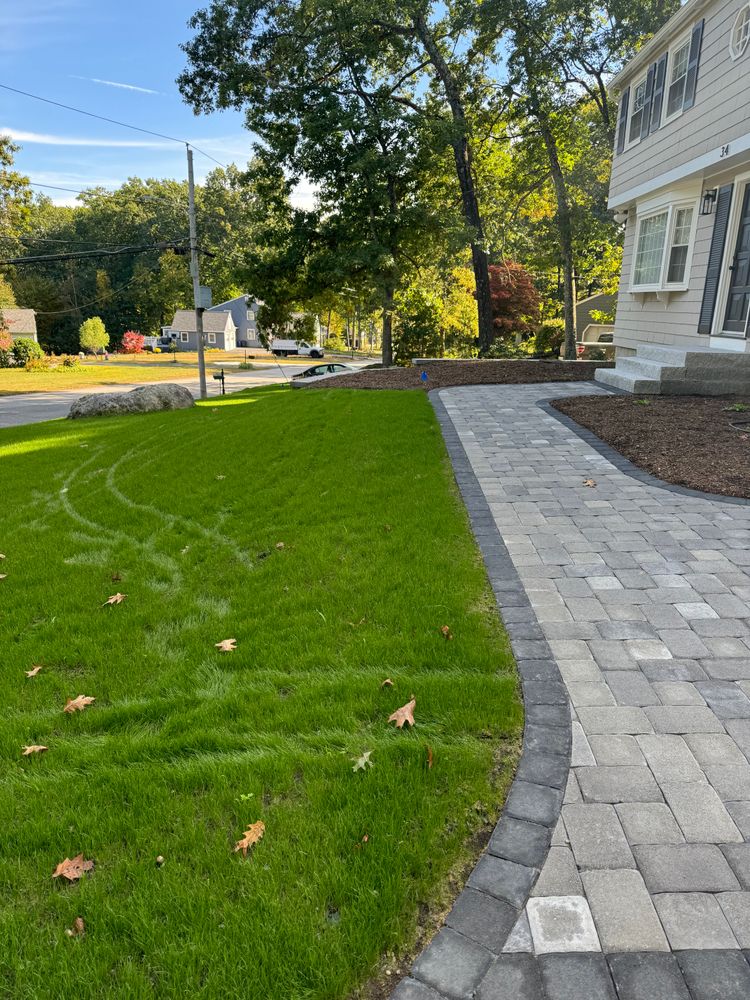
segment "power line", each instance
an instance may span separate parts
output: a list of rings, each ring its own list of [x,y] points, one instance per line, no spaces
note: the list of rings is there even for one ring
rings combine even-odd
[[[136,246],[125,246],[117,249],[84,251],[56,254],[19,257],[0,261],[0,266],[19,265],[43,263],[53,263],[74,260],[117,256],[127,254],[133,255],[156,250],[160,251],[170,249],[184,249],[185,238],[148,245]]]
[[[59,316],[82,311],[87,308],[114,297],[118,295],[136,281],[143,277],[142,273],[133,275],[127,282],[117,288],[110,291],[95,299],[67,309],[55,311],[43,311],[35,310],[37,316]],[[155,271],[156,267],[148,269],[151,272]]]
[[[122,127],[184,145],[191,145],[198,152],[226,170],[228,166],[187,140],[181,139],[158,132],[100,115],[72,106],[46,98],[0,83],[0,88],[44,103]]]

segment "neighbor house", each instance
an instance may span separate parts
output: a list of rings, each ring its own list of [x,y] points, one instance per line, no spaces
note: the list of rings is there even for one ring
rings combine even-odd
[[[232,350],[237,346],[236,327],[229,311],[215,312],[207,310],[203,314],[204,343],[207,348],[213,348],[223,350]],[[196,314],[194,310],[178,310],[166,334],[172,336],[176,343],[178,350],[193,351],[197,350],[198,345],[196,327]]]
[[[37,341],[36,312],[31,309],[9,308],[1,308],[0,313],[1,321],[0,327],[4,326],[10,333],[13,339],[22,338],[27,338]]]
[[[252,299],[250,295],[241,295],[225,302],[212,306],[207,312],[212,313],[229,312],[236,327],[236,342],[238,347],[245,347],[260,348],[262,344],[258,337],[257,324],[257,313],[263,303]]]
[[[616,218],[625,224],[623,262],[614,333],[618,367],[597,373],[597,380],[634,391],[719,391],[739,388],[741,380],[750,388],[750,350],[748,346],[748,316],[750,309],[750,2],[746,0],[689,0],[614,78],[610,87],[620,96],[609,201]]]

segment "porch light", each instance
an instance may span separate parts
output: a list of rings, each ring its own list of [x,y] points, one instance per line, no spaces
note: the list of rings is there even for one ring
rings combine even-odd
[[[619,224],[623,224],[627,222],[628,216],[628,209],[620,209],[622,210],[615,211],[613,215],[614,220]]]
[[[710,215],[713,213],[717,197],[717,188],[716,188],[706,190],[703,194],[701,210],[701,215],[706,216]]]

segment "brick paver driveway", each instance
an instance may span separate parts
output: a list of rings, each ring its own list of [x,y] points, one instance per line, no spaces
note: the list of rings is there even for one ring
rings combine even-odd
[[[441,996],[504,1000],[546,997],[550,1000],[739,1000],[750,997],[750,967],[743,952],[750,945],[750,504],[701,496],[636,478],[543,405],[545,400],[602,391],[589,384],[471,387],[440,391],[433,399],[520,666],[528,710],[524,760],[498,832],[441,933],[416,962],[412,976],[395,990],[398,1000],[433,1000]],[[553,765],[567,759],[566,732],[573,732],[568,782]],[[556,684],[569,698],[570,710],[557,703]],[[538,764],[551,761],[544,778]]]

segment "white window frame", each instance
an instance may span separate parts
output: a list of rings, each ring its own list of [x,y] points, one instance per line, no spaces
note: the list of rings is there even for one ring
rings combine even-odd
[[[637,136],[631,140],[630,135],[631,126],[633,117],[636,112],[635,107],[635,97],[638,87],[642,84],[647,85],[648,72],[646,72],[634,81],[631,87],[632,102],[628,112],[628,117],[626,125],[625,150],[635,147],[641,141],[642,131],[642,126]],[[644,102],[645,96],[646,91],[644,91]]]
[[[697,227],[699,203],[695,198],[686,198],[651,207],[637,215],[633,245],[629,291],[635,293],[684,291],[688,289]],[[662,253],[659,282],[646,284],[636,284],[635,276],[639,238],[643,221],[667,213],[666,236]],[[676,215],[679,209],[692,208],[691,226],[683,279],[679,282],[667,282],[669,260],[673,246]]]
[[[738,60],[747,52],[750,47],[750,3],[745,3],[738,12],[733,23],[730,35],[730,42],[729,47],[730,57],[733,62]],[[742,21],[746,16],[748,19],[748,31],[742,45],[737,47],[735,43],[735,36]]]
[[[663,95],[663,126],[677,119],[683,114],[685,97],[684,90],[682,102],[679,108],[670,115],[668,111],[669,99],[669,91],[672,84],[671,77],[671,71],[674,64],[674,57],[679,50],[687,45],[688,53],[688,60],[685,75],[685,85],[686,87],[689,70],[693,25],[689,30],[678,39],[670,48],[668,52]]]
[[[189,333],[185,332],[180,332],[180,339],[181,343],[189,343]]]
[[[252,309],[248,309],[246,318],[248,323],[251,324],[255,322],[255,313]]]
[[[216,343],[216,334],[212,332],[208,332],[210,333],[207,333],[207,343],[215,345]]]

